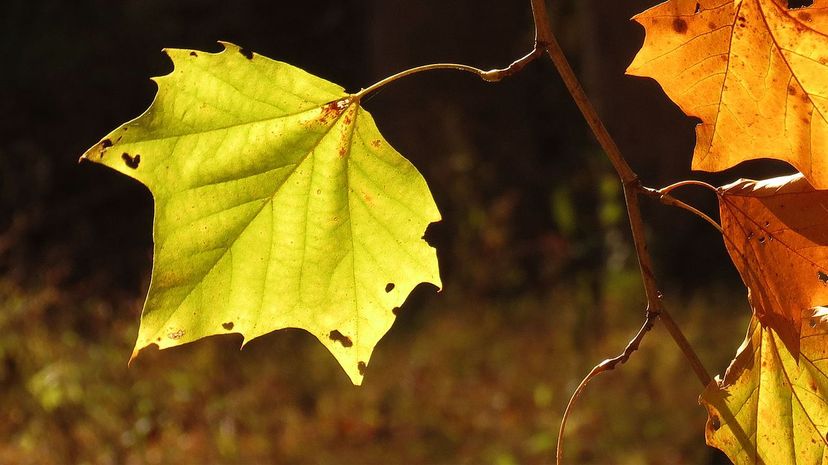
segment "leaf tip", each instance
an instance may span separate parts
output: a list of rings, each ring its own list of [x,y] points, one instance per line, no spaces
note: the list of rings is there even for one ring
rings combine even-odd
[[[129,359],[127,364],[128,368],[132,366],[133,362],[137,357],[140,352],[141,348],[140,348],[136,345]]]
[[[100,159],[102,159],[105,153],[109,148],[113,146],[112,140],[108,137],[103,139],[99,142],[85,151],[78,159],[78,164],[86,160],[93,161],[92,155],[96,155]]]

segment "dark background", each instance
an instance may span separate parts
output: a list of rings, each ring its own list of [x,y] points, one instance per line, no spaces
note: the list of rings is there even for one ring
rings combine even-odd
[[[439,251],[445,292],[421,285],[413,294],[388,336],[379,345],[362,389],[353,387],[325,349],[304,332],[282,331],[260,338],[239,353],[240,336],[215,337],[162,353],[147,351],[127,369],[151,268],[152,199],[145,187],[102,166],[76,163],[79,155],[117,125],[140,114],[154,98],[155,86],[148,78],[171,71],[163,46],[219,51],[217,40],[227,40],[357,90],[399,70],[430,62],[460,62],[483,68],[502,67],[530,50],[533,34],[529,1],[464,0],[279,2],[256,0],[4,1],[0,15],[0,279],[0,461],[10,463],[551,463],[560,415],[573,388],[593,364],[620,351],[642,321],[644,303],[617,179],[550,64],[538,62],[501,84],[487,84],[467,74],[439,71],[396,82],[365,102],[387,139],[424,173],[445,219],[428,231]],[[777,164],[755,163],[716,175],[689,172],[695,122],[678,111],[653,81],[623,75],[643,39],[643,29],[627,19],[655,1],[562,0],[550,3],[555,31],[618,144],[645,184],[657,187],[690,177],[720,183],[790,170]],[[593,383],[570,421],[567,444],[570,463],[715,463],[722,458],[703,444],[704,412],[695,402],[702,389],[663,330],[657,327],[628,366]],[[692,215],[643,200],[649,238],[668,305],[712,372],[722,372],[742,339],[749,313],[740,282],[715,231]],[[691,189],[678,195],[713,215],[716,211],[715,196]]]

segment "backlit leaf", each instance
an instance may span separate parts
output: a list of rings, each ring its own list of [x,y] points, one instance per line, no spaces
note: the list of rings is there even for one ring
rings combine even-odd
[[[634,17],[647,31],[645,43],[628,70],[629,74],[652,77],[658,81],[669,96],[686,114],[702,119],[696,130],[697,139],[692,165],[693,169],[716,171],[726,169],[746,160],[761,158],[775,158],[789,162],[801,172],[818,188],[828,188],[828,96],[828,0],[815,0],[809,8],[788,10],[786,0],[670,0]]]
[[[789,464],[810,465],[828,462],[828,401],[828,324],[821,315],[825,311],[804,308],[801,313],[803,330],[801,338],[801,351],[797,360],[788,350],[776,332],[753,317],[747,336],[722,380],[718,379],[710,384],[699,399],[709,413],[706,431],[707,444],[723,450],[736,465],[771,464]]]
[[[107,165],[145,184],[153,194],[155,206],[153,275],[133,356],[152,343],[163,349],[215,334],[241,333],[245,342],[279,328],[303,328],[316,336],[335,356],[355,384],[360,383],[374,347],[395,320],[395,311],[418,283],[429,282],[441,286],[435,252],[422,238],[427,225],[441,218],[425,182],[417,170],[381,137],[370,115],[340,87],[284,63],[274,61],[228,43],[220,54],[188,50],[166,50],[176,66],[171,74],[155,79],[159,88],[155,101],[142,116],[117,128],[84,154],[82,158]]]
[[[754,313],[763,325],[773,328],[778,336],[795,356],[799,351],[801,311],[828,304],[828,190],[814,190],[801,174],[760,181],[741,180],[720,189],[720,212],[726,247],[750,292],[750,300]]]

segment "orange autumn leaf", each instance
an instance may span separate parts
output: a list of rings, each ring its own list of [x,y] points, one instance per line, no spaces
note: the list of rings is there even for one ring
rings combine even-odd
[[[702,120],[696,129],[697,140],[692,163],[693,170],[720,171],[750,159],[773,158],[787,161],[805,175],[815,187],[828,188],[828,106],[828,0],[815,0],[809,8],[788,9],[786,0],[670,0],[633,17],[647,29],[644,45],[628,69],[628,74],[651,77],[660,83],[666,93],[687,114]]]
[[[761,181],[741,180],[719,189],[721,220],[726,247],[732,259],[749,291],[749,298],[755,315],[763,325],[773,329],[795,357],[799,352],[802,311],[828,306],[828,190],[815,190],[800,173]]]

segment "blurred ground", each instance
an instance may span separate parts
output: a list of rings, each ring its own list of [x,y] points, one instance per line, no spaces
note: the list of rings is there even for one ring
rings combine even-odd
[[[240,337],[219,336],[172,351],[144,353],[129,369],[126,364],[135,335],[140,303],[137,297],[106,301],[92,297],[77,299],[82,290],[2,288],[3,310],[0,328],[2,406],[0,457],[2,463],[142,463],[523,464],[551,463],[561,413],[580,376],[605,356],[619,352],[639,324],[641,298],[634,274],[613,276],[601,301],[575,283],[538,295],[471,301],[458,289],[435,296],[432,289],[421,289],[376,351],[363,387],[354,387],[325,349],[306,333],[286,330],[258,339],[239,352]],[[711,463],[714,453],[703,445],[704,410],[695,403],[701,388],[665,332],[658,326],[628,365],[593,382],[569,422],[567,445],[568,464],[688,464]],[[719,313],[745,305],[716,291],[689,302],[667,298],[667,303],[680,311],[688,335],[709,367],[723,370],[743,334],[746,319],[721,320]],[[584,315],[597,307],[609,315],[606,334],[597,338],[584,323]]]
[[[122,0],[34,1],[6,0],[0,14],[0,116],[0,451],[1,463],[127,463],[536,464],[552,462],[560,414],[580,378],[598,361],[619,352],[643,321],[643,300],[617,180],[550,66],[538,63],[507,82],[491,86],[466,75],[434,73],[394,84],[366,103],[387,139],[425,174],[445,219],[428,231],[439,252],[445,292],[422,285],[409,300],[395,325],[376,350],[363,387],[355,389],[330,355],[310,335],[283,330],[256,340],[239,352],[240,338],[215,337],[177,349],[144,353],[127,368],[150,272],[152,201],[142,185],[99,166],[76,163],[77,157],[109,130],[145,110],[156,90],[147,77],[170,71],[162,46],[217,50],[219,38],[294,64],[356,90],[394,72],[428,62],[455,61],[487,68],[504,66],[530,49],[532,33],[528,2],[481,0],[267,2],[263,0]],[[701,388],[659,325],[627,366],[592,383],[572,417],[567,438],[568,464],[727,463],[703,444],[704,411],[695,403]],[[551,2],[556,31],[614,135],[645,183],[659,187],[688,176],[694,122],[683,116],[652,81],[624,77],[623,71],[643,39],[642,29],[626,20],[655,1],[560,0]],[[644,203],[651,244],[669,308],[711,371],[721,374],[744,336],[748,314],[745,293],[716,233],[709,226],[684,212]],[[712,195],[683,194],[706,212],[716,212]],[[716,176],[691,175],[712,182],[730,181],[749,171],[741,167]],[[779,165],[752,163],[752,176],[780,171]]]

